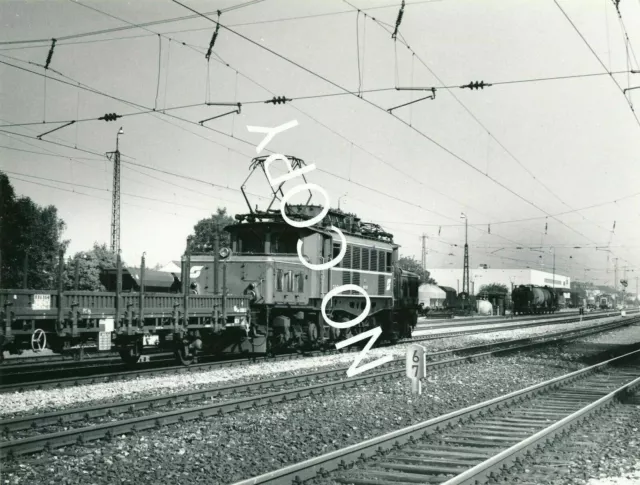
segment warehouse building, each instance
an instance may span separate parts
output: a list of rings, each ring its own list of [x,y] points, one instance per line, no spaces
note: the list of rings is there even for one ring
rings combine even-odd
[[[484,285],[496,283],[505,285],[510,290],[512,286],[525,285],[533,285],[554,287],[567,289],[567,298],[571,282],[570,277],[556,273],[557,274],[531,269],[501,269],[488,268],[483,265],[478,268],[470,268],[469,273],[470,292],[475,295],[480,289]],[[430,269],[430,276],[436,280],[439,286],[450,286],[458,292],[462,291],[462,278],[463,272],[462,268],[441,268],[437,269]]]

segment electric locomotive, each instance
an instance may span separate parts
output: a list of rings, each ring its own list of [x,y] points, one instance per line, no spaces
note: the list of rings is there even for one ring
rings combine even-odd
[[[214,275],[222,269],[229,296],[250,296],[250,335],[254,352],[321,347],[379,326],[383,330],[380,340],[394,343],[402,338],[409,338],[417,322],[419,276],[397,267],[399,245],[393,243],[393,236],[377,225],[363,222],[356,216],[331,208],[321,222],[310,227],[298,228],[289,225],[278,210],[258,211],[236,216],[237,223],[226,227],[231,236],[231,248],[222,248],[216,255],[190,255],[191,274],[200,288],[212,288]],[[364,321],[348,329],[339,330],[327,323],[321,313],[322,300],[329,291],[346,284],[359,285],[369,296],[371,303],[370,312]],[[346,322],[360,316],[366,303],[364,295],[355,291],[348,291],[331,298],[326,310],[327,316],[335,322]],[[327,270],[312,270],[301,263],[297,251],[297,242],[302,241],[302,255],[309,264],[319,265],[335,259],[341,252],[341,243],[337,234],[329,229],[332,225],[343,231],[347,244],[345,256],[339,264]],[[322,207],[304,204],[286,206],[288,218],[301,220],[310,220],[322,212]],[[260,348],[260,336],[264,346]]]

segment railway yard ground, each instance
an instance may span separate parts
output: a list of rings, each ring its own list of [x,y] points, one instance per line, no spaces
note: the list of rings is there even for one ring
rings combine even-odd
[[[170,375],[161,375],[56,389],[30,390],[0,394],[0,427],[3,431],[0,450],[19,441],[37,440],[42,433],[52,436],[70,434],[69,440],[44,448],[39,445],[4,458],[2,484],[57,483],[192,483],[229,484],[289,466],[531,386],[585,368],[621,354],[640,350],[640,324],[632,313],[625,318],[635,323],[608,332],[469,359],[455,359],[458,354],[434,356],[433,362],[449,360],[449,364],[428,365],[422,395],[413,395],[403,370],[406,344],[372,350],[371,358],[391,353],[398,361],[349,379],[344,372],[353,361],[355,353],[335,354]],[[637,477],[640,466],[640,399],[633,397],[623,404],[614,406],[598,417],[588,421],[545,452],[537,453],[530,463],[524,461],[518,478],[504,476],[505,483],[520,483],[522,476],[532,476],[532,483],[624,484]],[[620,320],[612,316],[581,322],[550,324],[541,321],[539,326],[437,338],[421,342],[428,354],[536,336],[540,337]],[[168,414],[194,409],[193,415],[145,425],[143,420],[135,430],[115,427],[105,440],[87,433],[77,445],[74,430],[101,427],[164,413]],[[358,481],[357,471],[349,475],[332,474],[309,483],[423,483],[419,481],[385,481],[383,473],[372,482]],[[207,392],[217,387],[226,391],[167,403],[161,398],[189,391]],[[425,483],[441,483],[450,478],[444,475]],[[130,404],[154,398],[155,405]],[[277,380],[261,389],[255,383]],[[548,474],[546,461],[553,463],[554,473]],[[288,391],[305,388],[298,396]],[[257,399],[272,395],[272,402]],[[22,419],[27,425],[10,425]],[[480,347],[472,355],[484,353]],[[103,412],[111,406],[113,414]],[[289,481],[255,483],[293,483]]]

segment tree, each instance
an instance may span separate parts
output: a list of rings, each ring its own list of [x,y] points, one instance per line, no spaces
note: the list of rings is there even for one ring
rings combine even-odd
[[[416,260],[413,256],[403,256],[398,259],[398,265],[401,269],[412,272],[416,274],[420,277],[420,283],[436,284],[436,281],[430,277],[430,272],[422,268],[422,264]]]
[[[488,295],[505,295],[509,293],[509,289],[506,285],[499,283],[492,283],[490,284],[482,285],[480,289],[476,295],[480,295],[485,293]]]
[[[117,259],[116,255],[107,248],[106,244],[100,244],[96,242],[92,250],[83,252],[79,252],[67,260],[64,281],[64,286],[67,291],[75,288],[75,278],[76,264],[78,267],[78,290],[87,291],[106,291],[105,287],[100,280],[100,276],[105,270],[116,269]],[[126,264],[122,262],[123,268]]]
[[[0,252],[2,256],[0,263],[1,288],[23,288],[26,278],[26,287],[30,289],[55,289],[59,250],[66,250],[69,241],[62,241],[61,237],[65,227],[64,221],[60,219],[55,206],[41,207],[27,197],[17,198],[8,178],[4,173],[0,172]]]
[[[224,230],[225,227],[234,223],[235,219],[227,214],[226,206],[225,208],[218,208],[216,214],[213,214],[208,218],[200,220],[194,227],[194,234],[192,234],[193,241],[191,250],[195,252],[212,252],[216,231],[218,231],[220,239],[220,248],[225,247],[230,247],[230,234]]]

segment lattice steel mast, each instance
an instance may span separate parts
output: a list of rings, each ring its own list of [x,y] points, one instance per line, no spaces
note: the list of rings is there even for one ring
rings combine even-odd
[[[113,177],[112,200],[111,233],[111,251],[116,254],[118,254],[120,249],[120,163],[119,140],[119,136],[124,133],[121,126],[116,137],[116,151],[108,153],[107,157],[114,162]]]

